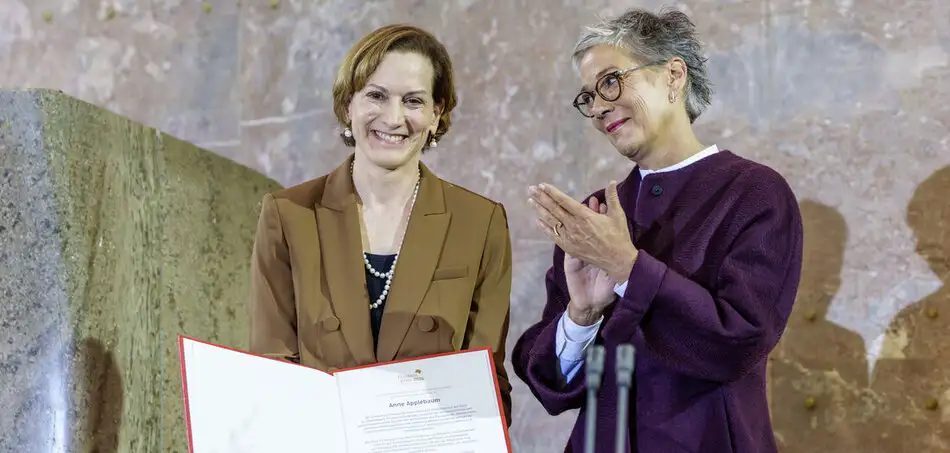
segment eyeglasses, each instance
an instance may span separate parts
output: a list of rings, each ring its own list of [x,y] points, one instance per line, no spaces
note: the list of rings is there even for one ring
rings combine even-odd
[[[654,62],[621,70],[614,71],[603,76],[598,80],[595,86],[596,95],[600,96],[604,101],[611,102],[618,100],[622,93],[623,80],[627,74],[637,70],[663,63],[661,62]],[[590,91],[582,91],[576,97],[573,102],[573,106],[584,116],[591,119],[594,115],[592,110],[595,102],[595,93]]]

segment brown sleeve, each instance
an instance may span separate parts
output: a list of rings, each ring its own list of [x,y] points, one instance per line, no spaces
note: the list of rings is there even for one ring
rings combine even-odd
[[[270,193],[263,197],[252,253],[249,312],[250,318],[250,352],[288,361],[299,362],[299,355],[296,329],[297,325],[291,269],[287,242],[283,230],[276,200]]]
[[[490,347],[493,353],[499,388],[501,394],[506,423],[511,426],[511,387],[505,366],[506,342],[509,326],[511,285],[512,277],[512,252],[506,212],[502,204],[497,204],[493,209],[482,257],[473,301],[474,313],[469,348]]]

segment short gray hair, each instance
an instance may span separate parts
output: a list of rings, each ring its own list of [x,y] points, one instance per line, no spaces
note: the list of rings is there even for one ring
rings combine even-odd
[[[687,15],[677,9],[665,7],[657,14],[641,9],[630,9],[618,17],[611,19],[602,19],[600,23],[585,28],[573,51],[573,63],[576,70],[585,52],[598,45],[609,45],[629,51],[634,58],[641,59],[644,63],[661,62],[677,56],[685,62],[687,69],[687,78],[684,100],[690,122],[694,122],[709,105],[713,87],[706,72],[706,59],[703,55],[702,44],[697,37],[694,25]]]

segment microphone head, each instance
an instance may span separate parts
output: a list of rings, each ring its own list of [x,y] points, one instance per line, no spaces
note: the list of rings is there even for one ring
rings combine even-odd
[[[616,349],[616,371],[620,374],[631,374],[635,367],[635,347],[631,344],[621,344]]]
[[[598,384],[604,371],[605,353],[605,346],[600,345],[590,345],[586,352],[585,367],[588,380]]]

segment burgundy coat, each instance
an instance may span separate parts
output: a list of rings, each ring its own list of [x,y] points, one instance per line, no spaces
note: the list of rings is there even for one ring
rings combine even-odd
[[[678,170],[648,174],[642,179],[637,168],[617,188],[639,256],[630,274],[626,292],[608,310],[595,342],[606,347],[605,375],[598,400],[597,453],[613,452],[616,410],[615,349],[618,344],[633,343],[637,352],[629,415],[630,453],[773,453],[777,451],[769,416],[766,393],[766,361],[769,353],[780,339],[795,299],[801,271],[802,249],[802,223],[796,197],[784,179],[776,171],[724,150]],[[525,331],[515,344],[512,359],[515,371],[551,415],[580,407],[580,413],[565,452],[583,453],[586,401],[583,369],[567,384],[561,386],[555,349],[556,327],[569,299],[563,272],[563,251],[555,247],[552,265],[545,277],[547,301],[540,320]],[[604,190],[592,194],[604,201]]]

